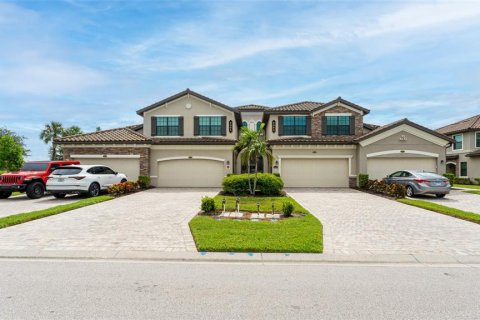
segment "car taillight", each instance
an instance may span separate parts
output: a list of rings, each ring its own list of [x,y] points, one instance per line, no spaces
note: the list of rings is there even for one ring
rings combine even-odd
[[[430,181],[429,180],[419,179],[415,179],[416,182],[421,183],[429,183]]]
[[[77,180],[81,180],[85,178],[85,176],[77,176],[75,177],[71,177]]]

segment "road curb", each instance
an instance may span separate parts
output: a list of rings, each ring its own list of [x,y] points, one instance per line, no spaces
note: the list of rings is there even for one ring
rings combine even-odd
[[[73,250],[0,250],[0,259],[45,259],[68,260],[122,260],[188,262],[233,262],[256,263],[311,263],[374,264],[451,264],[480,265],[480,255],[459,255],[437,254],[323,254],[281,253],[244,253],[222,252],[171,252],[149,251],[95,251]]]

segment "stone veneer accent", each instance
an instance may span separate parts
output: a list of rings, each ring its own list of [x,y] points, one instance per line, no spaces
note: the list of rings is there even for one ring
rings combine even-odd
[[[327,113],[350,113],[355,116],[355,137],[359,137],[364,134],[363,129],[363,117],[362,115],[347,108],[340,106],[338,106],[316,114],[312,118],[312,138],[320,139],[321,138],[331,138],[331,136],[322,136],[322,117]]]
[[[65,160],[69,160],[72,154],[79,154],[86,155],[97,154],[104,155],[102,154],[125,155],[140,155],[140,175],[150,176],[150,148],[146,147],[130,147],[126,146],[112,147],[99,147],[101,146],[89,147],[64,146],[63,150],[64,158]]]
[[[352,188],[356,188],[357,186],[357,177],[349,177],[349,187]]]

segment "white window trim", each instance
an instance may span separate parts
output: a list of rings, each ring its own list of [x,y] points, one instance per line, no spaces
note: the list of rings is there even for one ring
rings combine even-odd
[[[455,143],[456,143],[455,141],[452,145],[452,151],[455,152],[463,151],[464,149],[464,134],[462,133],[458,133],[460,134],[456,134],[452,135],[452,139],[456,140],[455,139],[454,137],[459,135],[462,136],[462,148],[460,149],[455,149]]]

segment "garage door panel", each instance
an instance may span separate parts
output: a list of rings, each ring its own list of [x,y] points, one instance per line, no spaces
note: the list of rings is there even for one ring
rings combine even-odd
[[[140,174],[140,166],[139,159],[133,158],[134,159],[126,158],[125,159],[119,158],[114,158],[116,159],[110,158],[79,158],[74,159],[80,161],[82,165],[104,165],[108,167],[117,172],[126,174],[129,181],[137,181]]]
[[[158,187],[220,187],[225,174],[223,161],[219,161],[203,159],[174,159],[176,160],[160,161],[158,164]]]
[[[367,170],[370,179],[381,179],[394,172],[402,170],[423,170],[433,172],[437,172],[437,163],[436,158],[422,157],[414,157],[410,158],[371,158],[367,160]]]
[[[348,159],[306,159],[296,158],[294,159],[282,159],[281,164],[281,176],[286,187],[348,187],[349,166]]]

